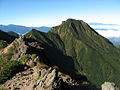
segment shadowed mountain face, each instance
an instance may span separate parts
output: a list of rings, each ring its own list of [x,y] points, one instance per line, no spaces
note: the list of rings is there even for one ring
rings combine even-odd
[[[47,61],[43,61],[46,63],[50,65],[56,65],[60,67],[60,70],[68,74],[69,74],[78,80],[81,78],[81,75],[88,77],[83,79],[88,79],[92,83],[98,86],[100,86],[103,82],[108,81],[115,82],[120,88],[120,55],[120,51],[115,47],[113,45],[110,41],[100,35],[95,31],[87,24],[84,22],[79,20],[69,19],[65,21],[60,25],[55,27],[54,27],[47,33],[40,32],[36,30],[33,30],[26,34],[26,38],[33,39],[43,44],[44,48],[45,48]]]
[[[6,44],[10,44],[16,37],[17,36],[13,36],[5,32],[0,30],[0,51],[3,47],[4,48],[8,45]]]
[[[6,41],[7,43],[11,43],[16,37],[9,34],[5,32],[0,30],[0,40]]]
[[[32,38],[36,40],[41,43],[45,50],[45,57],[49,58],[47,59],[49,60],[45,59],[48,60],[43,62],[47,64],[47,65],[54,66],[54,65],[59,66],[59,67],[61,70],[62,71],[65,73],[72,75],[72,76],[75,75],[74,61],[73,61],[72,57],[66,55],[65,52],[65,47],[63,42],[57,34],[51,33],[45,33],[34,30],[32,30],[32,31],[26,34],[26,37],[31,39]]]

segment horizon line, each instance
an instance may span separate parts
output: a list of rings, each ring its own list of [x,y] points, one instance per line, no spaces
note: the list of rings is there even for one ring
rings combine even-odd
[[[61,24],[48,26],[47,25],[43,25],[39,26],[41,25],[37,26],[26,25],[18,24],[0,24],[1,25],[5,26],[14,25],[18,26],[31,27],[52,27],[60,25]],[[105,25],[116,26],[120,26],[120,24],[115,24],[107,23],[95,22],[89,22],[86,24],[93,25],[99,25],[97,26],[101,25]]]

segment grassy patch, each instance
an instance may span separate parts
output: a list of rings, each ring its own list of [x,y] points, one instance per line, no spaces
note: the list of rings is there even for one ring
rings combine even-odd
[[[9,61],[8,63],[4,65],[0,71],[0,83],[4,83],[5,81],[9,79],[17,73],[22,70],[23,66],[20,62],[16,61]]]
[[[30,58],[30,55],[27,54],[23,56],[19,59],[20,62],[25,63],[28,58]]]
[[[5,41],[1,40],[0,41],[0,49],[4,48],[8,45],[7,44]]]

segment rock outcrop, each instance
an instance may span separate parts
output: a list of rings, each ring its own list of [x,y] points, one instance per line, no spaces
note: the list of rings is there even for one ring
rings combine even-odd
[[[28,46],[26,45],[24,40],[24,36],[19,36],[19,38],[17,38],[10,44],[5,48],[1,50],[0,51],[0,55],[7,54],[7,53],[11,53],[12,51],[12,55],[11,60],[16,60],[25,54]]]
[[[115,83],[107,82],[105,82],[105,83],[101,85],[102,89],[103,90],[120,90],[120,89],[116,87]]]
[[[77,90],[79,90],[79,88],[83,88],[84,87],[80,87],[78,86],[82,86],[82,85],[74,81],[69,75],[63,74],[63,73],[58,71],[55,69],[50,67],[46,68],[40,68],[39,66],[36,66],[28,68],[26,67],[24,71],[18,73],[13,77],[9,80],[4,83],[5,84],[0,85],[0,88],[4,88],[6,90],[74,90],[72,89]],[[88,89],[83,89],[86,90],[90,90]]]
[[[54,68],[53,71],[50,67],[48,70],[44,68],[41,68],[39,71],[36,65],[35,67],[31,68],[28,69],[22,72],[17,73],[13,78],[9,80],[4,84],[0,86],[0,88],[5,88],[7,90],[52,90],[53,88],[53,83],[55,79],[56,75],[56,71]]]
[[[27,51],[27,47],[29,47],[25,44],[24,37],[25,36],[18,36],[20,37],[13,42],[15,42],[19,45],[18,46],[16,51],[18,52],[16,53],[12,56],[12,60],[18,60],[18,58],[19,58],[24,55],[25,55],[26,51]]]
[[[5,48],[1,50],[0,51],[0,55],[7,53],[9,49],[13,47],[13,43],[10,44]]]

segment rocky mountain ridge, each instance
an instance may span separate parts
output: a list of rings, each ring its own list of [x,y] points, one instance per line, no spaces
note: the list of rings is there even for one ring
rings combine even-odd
[[[119,55],[120,51],[109,41],[105,38],[101,36],[96,32],[86,23],[80,20],[68,19],[69,20],[65,21],[60,25],[52,28],[52,30],[47,33],[41,32],[34,29],[25,35],[15,39],[11,44],[8,44],[8,46],[0,50],[0,80],[2,80],[0,87],[1,88],[5,88],[9,90],[15,89],[16,90],[27,90],[27,88],[31,89],[32,90],[53,90],[51,89],[58,90],[99,90],[101,84],[105,82],[105,81],[112,82],[113,82],[119,86],[119,63],[120,63],[119,59]],[[110,83],[110,87],[112,85],[114,88],[114,85]],[[19,70],[20,66],[24,67]],[[6,77],[6,73],[10,73],[7,75]],[[16,71],[18,68],[18,72],[16,72]]]
[[[26,58],[26,62],[23,63],[27,66],[25,66],[23,71],[18,73],[9,80],[5,82],[6,83],[0,85],[1,90],[2,88],[6,90],[50,90],[57,89],[62,90],[66,88],[69,88],[71,90],[72,86],[78,86],[79,84],[73,80],[72,79],[69,75],[66,75],[60,72],[55,69],[53,69],[53,68],[43,64],[44,65],[38,64],[40,63],[34,64],[36,62],[40,62],[39,57],[40,56],[36,56],[36,59],[35,57],[33,61],[31,58]],[[9,45],[5,48],[1,50],[1,55],[4,54],[8,53],[10,48],[15,48],[16,43],[19,46],[16,48],[17,52],[12,55],[11,60],[19,60],[20,62],[21,57],[25,55],[27,52],[28,46],[24,43],[27,43],[23,40],[25,40],[24,36],[20,36],[20,37],[16,39]],[[31,45],[34,43],[30,44],[29,42],[29,45]],[[41,49],[43,49],[42,46]],[[64,87],[62,86],[63,84],[64,86]]]

